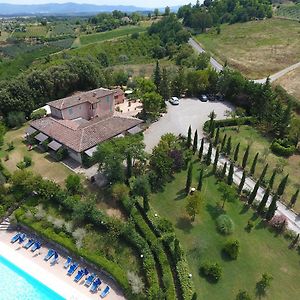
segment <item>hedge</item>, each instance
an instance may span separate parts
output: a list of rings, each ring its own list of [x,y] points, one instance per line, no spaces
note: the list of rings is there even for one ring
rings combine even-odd
[[[295,151],[296,150],[295,146],[291,146],[287,147],[282,146],[278,141],[274,140],[271,145],[271,147],[270,147],[273,153],[280,156],[288,157],[292,155]]]
[[[254,121],[256,120],[255,118],[250,116],[250,117],[229,118],[228,119],[216,120],[214,120],[216,129],[218,127],[236,126],[239,125],[251,125],[256,122]],[[203,128],[206,133],[207,131],[208,133],[210,120],[209,120],[205,122]]]

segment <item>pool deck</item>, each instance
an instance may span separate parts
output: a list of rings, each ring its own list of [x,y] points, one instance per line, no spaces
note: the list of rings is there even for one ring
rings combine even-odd
[[[84,281],[85,277],[78,283],[73,282],[79,268],[86,266],[80,264],[79,267],[72,276],[66,275],[67,271],[63,266],[66,259],[66,257],[59,255],[59,260],[57,264],[51,266],[50,261],[47,262],[43,260],[48,251],[48,247],[43,245],[40,250],[33,253],[29,250],[24,249],[17,241],[15,244],[10,243],[11,238],[17,233],[15,231],[1,230],[0,233],[0,254],[17,266],[63,297],[68,300],[74,300],[101,299],[100,294],[107,284],[111,288],[110,292],[105,299],[120,300],[125,298],[119,289],[111,279],[100,276],[102,283],[97,293],[91,293],[88,288],[84,286]],[[91,271],[97,274],[97,270],[89,270]]]

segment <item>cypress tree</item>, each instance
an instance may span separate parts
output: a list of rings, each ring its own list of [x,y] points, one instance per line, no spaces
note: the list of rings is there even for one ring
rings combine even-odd
[[[217,165],[219,158],[219,147],[217,147],[214,160],[213,167],[213,173],[215,173],[217,169]]]
[[[227,162],[225,162],[221,173],[221,178],[223,179],[225,177],[226,173],[227,166]]]
[[[277,193],[273,196],[273,197],[272,201],[270,205],[266,214],[266,220],[269,221],[272,219],[275,214],[275,213],[277,209],[277,204],[276,204],[279,197]]]
[[[191,187],[192,181],[192,177],[193,165],[194,164],[190,163],[188,170],[186,183],[185,190],[188,195],[189,192]]]
[[[240,143],[238,143],[235,149],[234,156],[234,161],[235,163],[238,159],[239,151],[240,147]]]
[[[253,175],[255,172],[257,161],[259,153],[256,153],[256,154],[253,161],[250,171],[250,175]]]
[[[248,145],[244,154],[242,162],[242,167],[244,170],[247,164],[249,154],[250,146]]]
[[[192,132],[191,126],[190,125],[188,129],[187,144],[187,148],[190,148],[191,146]]]
[[[127,180],[129,180],[132,176],[132,159],[130,153],[128,153],[127,156],[127,173],[126,171]]]
[[[275,178],[277,172],[275,168],[274,170],[271,177],[269,181],[269,185],[268,185],[270,188],[271,190],[273,187],[273,186]]]
[[[204,143],[204,138],[202,138],[201,141],[201,143],[198,155],[199,160],[201,161],[203,155]]]
[[[220,129],[218,126],[217,129],[214,141],[214,146],[217,146],[219,144],[220,140]]]
[[[289,206],[290,204],[290,207],[293,207],[295,204],[297,200],[299,192],[299,188],[295,193],[296,194],[293,194],[291,198],[290,202]]]
[[[238,190],[239,194],[242,192],[244,184],[245,184],[246,175],[246,171],[244,169],[243,173],[242,178],[239,185]]]
[[[288,173],[282,180],[279,185],[277,191],[278,196],[282,196],[284,192],[287,182],[289,175]]]
[[[143,207],[146,212],[149,211],[150,208],[149,201],[148,197],[143,197]]]
[[[156,68],[155,66],[153,77],[154,83],[157,89],[158,90],[160,86],[161,82],[161,72],[159,64],[159,62],[157,59],[156,64]]]
[[[211,127],[210,132],[210,136],[212,140],[214,138],[215,126],[215,121],[213,121]]]
[[[270,187],[268,187],[265,191],[265,192],[261,201],[258,206],[257,211],[260,214],[262,214],[268,200],[270,193]]]
[[[203,183],[203,169],[202,167],[199,174],[199,178],[197,190],[200,191],[201,191]]]
[[[230,136],[227,141],[226,150],[227,151],[225,151],[227,155],[230,155],[232,146],[231,143],[231,136]]]
[[[268,168],[268,164],[266,164],[260,176],[259,180],[261,183],[264,179]]]
[[[257,192],[259,188],[260,183],[261,182],[257,181],[250,195],[249,196],[248,203],[250,206],[253,202],[257,194]]]
[[[196,129],[194,136],[193,145],[193,153],[195,154],[197,150],[198,146],[198,134]]]
[[[208,151],[206,155],[206,160],[205,160],[207,165],[209,166],[211,163],[212,148],[212,144],[210,141]]]
[[[227,135],[225,134],[222,140],[221,147],[221,153],[225,152],[224,151],[226,141],[227,137]]]
[[[232,185],[233,181],[234,165],[232,162],[230,165],[228,176],[227,179],[227,183],[228,185]]]
[[[168,101],[170,98],[170,91],[169,80],[166,68],[163,68],[161,80],[159,87],[159,92],[162,97],[163,97],[164,101]]]

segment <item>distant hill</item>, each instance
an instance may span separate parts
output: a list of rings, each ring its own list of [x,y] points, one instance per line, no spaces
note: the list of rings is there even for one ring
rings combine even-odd
[[[103,5],[83,4],[79,4],[70,2],[61,4],[55,3],[44,4],[22,5],[17,5],[5,3],[0,3],[0,16],[9,16],[32,15],[93,15],[102,12],[111,12],[117,9],[125,12],[146,11],[151,11],[152,9],[133,6],[113,5]]]

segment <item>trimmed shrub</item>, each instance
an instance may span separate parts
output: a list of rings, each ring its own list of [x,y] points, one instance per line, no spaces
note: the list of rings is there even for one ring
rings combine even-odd
[[[274,140],[271,145],[271,147],[270,147],[273,153],[280,156],[288,157],[292,155],[295,151],[296,150],[295,146],[291,145],[286,147],[279,143],[278,140]]]
[[[222,270],[221,266],[217,263],[214,263],[206,262],[202,264],[200,268],[200,273],[207,278],[207,280],[211,281],[216,282],[221,278],[222,274]]]
[[[225,245],[223,249],[224,253],[231,259],[236,260],[238,256],[240,249],[240,244],[238,240],[231,240],[233,241],[228,241]]]
[[[215,120],[215,126],[218,127],[236,126],[239,125],[250,125],[256,122],[254,117],[241,117],[239,118],[231,118],[219,120]],[[204,123],[204,128],[203,126],[204,131],[208,132],[209,128],[210,120],[209,120]]]
[[[30,119],[35,120],[39,119],[45,116],[47,113],[45,109],[41,108],[42,109],[39,109],[31,113],[30,118]]]
[[[216,221],[218,231],[222,234],[227,235],[233,234],[232,233],[234,229],[234,224],[232,220],[228,215],[224,214],[218,217]]]

